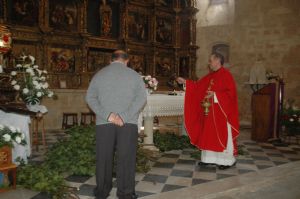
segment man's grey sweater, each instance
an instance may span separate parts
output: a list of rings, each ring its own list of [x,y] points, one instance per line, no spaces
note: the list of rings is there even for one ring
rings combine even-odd
[[[89,106],[94,112],[96,115],[96,125],[111,123],[107,121],[110,113],[117,113],[122,119],[124,123],[130,123],[137,124],[139,114],[142,109],[146,103],[147,98],[144,83],[140,75],[136,72],[124,64],[120,62],[113,62],[95,74],[90,83],[89,87],[87,91],[86,100]]]

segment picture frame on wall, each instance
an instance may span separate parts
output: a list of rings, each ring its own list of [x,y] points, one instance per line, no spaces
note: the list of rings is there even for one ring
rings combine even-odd
[[[128,37],[133,40],[140,41],[147,41],[149,38],[149,19],[147,14],[141,13],[137,11],[129,11],[128,14]]]
[[[9,13],[8,19],[11,23],[19,25],[32,26],[36,26],[38,25],[39,11],[39,0],[15,0],[13,1],[7,1],[7,6],[10,11]]]
[[[59,0],[53,0],[49,1],[49,23],[50,27],[57,29],[55,30],[66,31],[77,31],[78,29],[78,5],[77,1]]]
[[[134,70],[140,74],[143,75],[147,74],[146,73],[146,64],[145,55],[143,54],[129,54],[129,58],[128,67],[132,68]]]
[[[164,16],[157,16],[156,19],[156,29],[155,27],[156,35],[156,42],[158,42],[166,44],[172,44],[173,40],[173,26],[172,19]]]
[[[50,47],[48,51],[48,62],[50,66],[50,71],[54,72],[55,73],[74,73],[75,71],[75,54],[74,49],[65,48],[57,47]]]
[[[168,78],[172,76],[175,72],[174,59],[171,55],[160,55],[155,58],[155,76],[161,77],[165,77]]]
[[[100,70],[109,64],[111,60],[111,56],[112,52],[111,50],[91,49],[88,52],[88,59],[87,68],[87,72],[96,72]]]

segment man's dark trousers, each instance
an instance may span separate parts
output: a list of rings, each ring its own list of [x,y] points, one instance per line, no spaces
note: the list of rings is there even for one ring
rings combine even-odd
[[[116,160],[117,165],[116,170],[117,176],[117,196],[121,199],[130,199],[135,191],[135,172],[136,156],[138,137],[138,130],[136,124],[132,124],[126,123],[122,127],[112,124],[104,124],[96,126],[96,179],[97,187],[95,193],[97,199],[104,199],[108,197],[110,192],[112,188],[112,181],[113,163],[115,151],[116,150]]]

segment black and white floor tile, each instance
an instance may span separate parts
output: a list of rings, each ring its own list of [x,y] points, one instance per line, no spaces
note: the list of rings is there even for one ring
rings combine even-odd
[[[290,145],[286,147],[276,147],[269,143],[259,143],[249,140],[245,141],[241,141],[239,144],[244,146],[245,155],[241,155],[237,157],[237,162],[235,166],[225,170],[220,170],[214,166],[198,166],[198,160],[193,159],[190,154],[195,150],[190,149],[165,152],[159,160],[155,163],[150,171],[146,173],[136,173],[136,192],[141,199],[144,196],[156,194],[192,186],[199,184],[230,177],[240,175],[251,172],[277,166],[283,164],[293,161],[300,161],[300,145]],[[96,186],[95,177],[79,176],[71,176],[66,177],[67,184],[79,188],[78,195],[81,199],[93,199],[93,190]],[[31,161],[36,162],[42,161],[42,153],[46,150],[41,147],[39,151],[33,154]],[[47,142],[48,146],[56,142],[57,138],[62,138],[66,136],[62,133],[51,134],[54,138],[47,138]],[[114,178],[113,181],[114,185],[109,199],[116,198],[116,183]],[[45,199],[48,197],[43,194],[39,194],[31,199]]]

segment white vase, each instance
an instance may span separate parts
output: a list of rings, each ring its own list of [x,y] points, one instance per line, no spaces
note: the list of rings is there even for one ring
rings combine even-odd
[[[43,114],[48,112],[48,110],[46,106],[42,105],[40,105],[40,102],[39,104],[31,105],[28,104],[26,105],[28,109],[29,110],[33,112],[38,112],[43,113]]]

